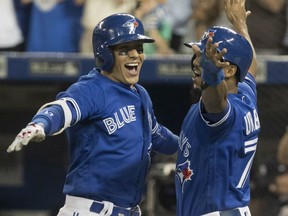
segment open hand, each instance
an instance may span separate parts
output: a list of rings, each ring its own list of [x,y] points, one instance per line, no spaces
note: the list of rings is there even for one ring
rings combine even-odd
[[[13,151],[20,151],[24,145],[26,145],[30,142],[39,142],[44,140],[46,135],[45,136],[44,128],[38,124],[30,123],[23,129],[20,132],[16,137],[12,144],[8,147],[7,152],[9,153]]]

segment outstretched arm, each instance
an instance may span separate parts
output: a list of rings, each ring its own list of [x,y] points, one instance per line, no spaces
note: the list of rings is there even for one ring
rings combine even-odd
[[[235,31],[237,32],[247,39],[250,43],[253,50],[253,57],[251,65],[249,69],[249,72],[254,76],[252,77],[256,78],[257,66],[257,60],[255,50],[249,34],[248,29],[246,22],[247,18],[251,13],[250,11],[246,11],[245,6],[246,0],[224,0],[225,7],[225,11],[227,18],[229,21],[233,26]]]
[[[63,108],[66,102],[62,103],[63,107],[59,102],[56,101],[45,105],[51,104],[51,106],[45,107],[40,109],[29,124],[19,132],[12,143],[7,150],[8,153],[15,151],[20,151],[23,147],[27,145],[31,142],[40,142],[44,140],[46,136],[55,135],[62,132],[61,128],[66,129],[63,127],[65,120],[67,117]],[[66,113],[68,113],[68,107],[67,105]],[[69,123],[71,118],[68,118]]]

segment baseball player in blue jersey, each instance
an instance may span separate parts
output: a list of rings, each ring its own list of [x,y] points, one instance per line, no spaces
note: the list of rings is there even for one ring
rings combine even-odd
[[[250,199],[249,174],[255,154],[260,128],[260,124],[257,109],[256,86],[256,59],[246,24],[246,19],[250,12],[245,10],[245,0],[225,0],[225,9],[227,17],[234,27],[236,31],[224,27],[216,26],[208,29],[198,43],[186,43],[195,53],[191,61],[193,73],[194,87],[202,90],[200,102],[192,105],[183,122],[180,134],[180,138],[176,168],[177,216],[250,216],[249,203]]]
[[[38,142],[44,140],[46,136],[50,136],[58,134],[65,130],[69,141],[70,157],[70,164],[64,187],[64,193],[66,197],[65,205],[60,210],[58,216],[85,216],[89,215],[102,216],[140,216],[141,212],[138,205],[140,203],[144,188],[145,180],[150,161],[150,155],[151,151],[167,154],[172,154],[177,151],[178,143],[178,137],[165,127],[158,123],[154,114],[150,97],[144,88],[137,83],[142,65],[144,60],[143,43],[150,43],[155,41],[144,35],[144,29],[140,19],[128,14],[114,14],[101,21],[95,28],[93,34],[93,46],[97,69],[91,70],[88,74],[81,77],[65,91],[58,94],[56,100],[41,107],[30,123],[18,134],[14,141],[8,148],[7,152],[18,151],[32,140]]]

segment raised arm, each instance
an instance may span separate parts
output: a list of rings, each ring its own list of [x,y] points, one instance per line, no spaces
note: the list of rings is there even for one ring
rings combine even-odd
[[[247,39],[250,43],[253,50],[253,57],[251,65],[249,69],[249,72],[254,76],[252,77],[256,78],[257,68],[257,58],[254,47],[249,34],[248,29],[246,22],[247,18],[251,13],[250,11],[246,11],[245,5],[246,1],[247,0],[224,0],[225,10],[226,16],[229,21],[233,26],[235,31],[237,32]]]
[[[194,63],[194,67],[201,66],[202,70],[201,76],[204,82],[207,87],[202,88],[202,101],[204,105],[205,109],[208,113],[220,113],[224,111],[226,107],[227,103],[227,96],[228,90],[226,82],[224,80],[225,76],[223,68],[227,67],[230,63],[221,61],[222,57],[226,54],[227,50],[225,48],[218,53],[218,43],[213,43],[213,38],[209,37],[205,45],[205,49],[201,53],[199,48],[193,44],[192,48],[196,56]]]

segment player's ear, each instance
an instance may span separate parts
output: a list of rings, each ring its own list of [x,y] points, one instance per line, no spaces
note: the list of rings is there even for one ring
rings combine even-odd
[[[235,75],[237,72],[237,66],[232,64],[228,65],[230,66],[225,67],[224,71],[225,73],[225,78],[230,78],[234,76],[235,76]]]

